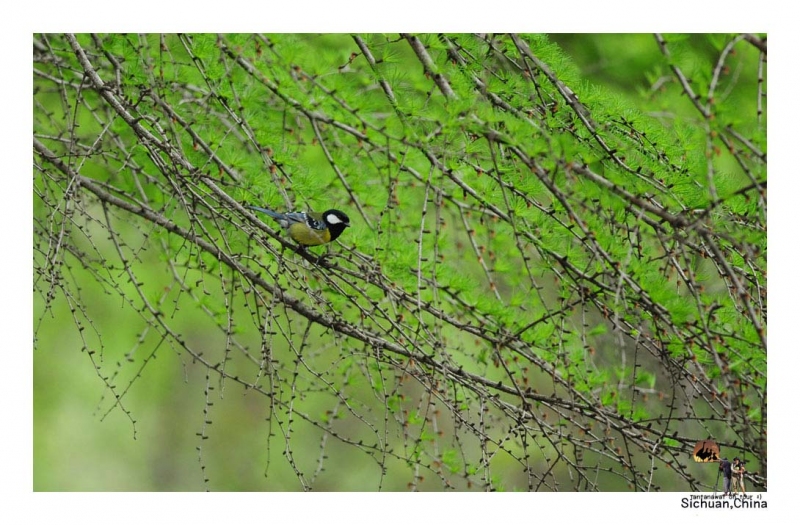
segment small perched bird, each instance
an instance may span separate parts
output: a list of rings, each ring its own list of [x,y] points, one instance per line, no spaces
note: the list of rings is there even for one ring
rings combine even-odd
[[[303,247],[321,245],[332,241],[339,237],[346,227],[350,225],[348,216],[339,210],[331,209],[322,213],[308,212],[297,212],[280,213],[261,207],[247,206],[251,209],[267,214],[278,222],[282,228],[288,232],[291,238]]]

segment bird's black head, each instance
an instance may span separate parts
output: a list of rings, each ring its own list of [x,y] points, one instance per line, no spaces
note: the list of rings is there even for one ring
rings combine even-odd
[[[332,209],[326,211],[321,215],[330,232],[330,241],[335,240],[343,232],[346,227],[350,226],[349,218],[346,214],[338,210]]]

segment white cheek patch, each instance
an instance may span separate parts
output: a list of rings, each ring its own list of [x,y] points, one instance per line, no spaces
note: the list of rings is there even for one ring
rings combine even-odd
[[[328,214],[325,219],[328,224],[341,224],[343,221],[335,215],[333,214]]]

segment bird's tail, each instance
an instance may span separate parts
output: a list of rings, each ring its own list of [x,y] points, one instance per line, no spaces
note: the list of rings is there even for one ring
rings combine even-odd
[[[267,209],[262,207],[252,206],[248,206],[248,208],[264,213],[277,220],[281,219],[283,218],[283,214]]]

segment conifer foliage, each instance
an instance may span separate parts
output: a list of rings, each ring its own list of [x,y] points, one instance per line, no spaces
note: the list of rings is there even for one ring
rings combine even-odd
[[[175,366],[155,357],[172,354],[205,378],[190,383],[203,408],[197,412],[198,478],[206,489],[226,489],[215,465],[217,404],[257,400],[266,422],[253,470],[262,481],[244,488],[306,490],[705,490],[717,474],[692,462],[694,443],[709,438],[748,461],[749,486],[766,489],[766,38],[753,35],[634,35],[642,60],[631,66],[636,84],[628,91],[579,66],[548,36],[511,34],[285,35],[34,35],[34,273],[36,352],[49,353],[48,333],[73,334],[79,345],[58,350],[85,353],[104,392],[99,413],[125,413],[135,436],[140,405],[129,396],[156,367]],[[299,250],[273,221],[246,208],[253,204],[279,210],[344,210],[353,225],[331,246]],[[585,36],[583,44],[610,45],[623,36]]]

